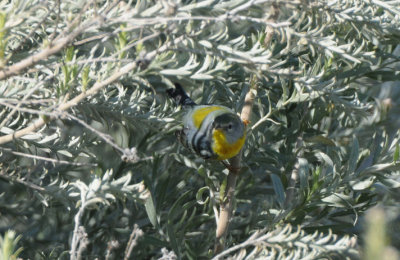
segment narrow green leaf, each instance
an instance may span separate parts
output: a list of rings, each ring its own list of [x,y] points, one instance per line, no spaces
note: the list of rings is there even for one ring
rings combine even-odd
[[[384,185],[388,187],[393,189],[397,189],[400,188],[400,182],[394,179],[388,178],[387,177],[381,178],[378,177],[379,181]]]
[[[397,163],[398,159],[399,161],[400,151],[400,147],[398,143],[396,145],[395,151],[393,157],[393,162],[396,163]]]
[[[224,199],[226,188],[227,182],[227,178],[226,176],[220,186],[220,201],[222,202]]]
[[[362,174],[370,174],[377,173],[383,171],[396,171],[400,170],[400,165],[391,163],[383,163],[381,164],[376,164],[363,170]]]
[[[193,72],[183,70],[175,69],[164,69],[166,70],[161,70],[160,73],[166,75],[182,76],[187,75],[191,75],[192,73]]]
[[[71,158],[72,157],[74,156],[68,151],[66,150],[58,150],[57,153],[58,153]]]
[[[171,246],[173,249],[173,251],[177,253],[179,258],[180,258],[180,252],[176,236],[176,231],[174,227],[174,219],[180,215],[183,211],[182,207],[183,201],[191,191],[189,190],[182,194],[175,202],[172,206],[168,214],[167,230],[168,236],[170,240]]]
[[[339,207],[347,207],[352,204],[351,203],[352,197],[351,197],[347,195],[336,193],[333,194],[322,199],[322,201],[331,204],[332,206]]]
[[[200,188],[196,194],[196,199],[198,204],[202,205],[206,204],[209,200],[209,195],[204,201],[203,198],[203,194],[204,192],[208,192],[209,191],[209,187],[207,186]]]
[[[170,244],[165,241],[166,240],[161,240],[155,236],[149,235],[144,234],[141,241],[143,241],[144,244],[157,246],[157,247],[161,248],[170,246],[168,245]]]
[[[147,215],[148,216],[151,223],[154,227],[157,227],[158,225],[158,220],[156,210],[151,193],[150,193],[147,199],[146,198],[145,207]]]
[[[299,167],[298,171],[300,183],[300,189],[301,191],[305,191],[309,189],[308,180],[308,174],[309,170],[308,161],[304,158],[300,158],[298,159],[299,163]]]
[[[202,40],[198,42],[200,43],[198,44],[200,44],[207,48],[211,49],[213,46],[211,45],[213,44],[206,40]]]
[[[167,226],[167,231],[168,237],[170,241],[171,246],[173,250],[173,251],[177,253],[179,260],[180,258],[180,252],[176,236],[175,235],[176,232],[175,231],[173,225],[171,221],[168,221]]]
[[[312,192],[313,192],[317,190],[319,188],[320,184],[319,177],[321,172],[321,168],[319,167],[318,167],[313,171],[312,172],[313,179]]]
[[[363,190],[367,189],[372,186],[373,182],[374,184],[375,177],[371,177],[361,181],[359,180],[351,181],[348,183],[352,186],[353,190]]]
[[[327,173],[329,173],[333,171],[334,167],[333,167],[334,165],[332,159],[326,154],[322,152],[318,152],[317,154],[316,152],[316,155],[320,160],[328,165]]]
[[[202,74],[195,74],[190,77],[190,78],[198,80],[210,80],[214,78],[212,75]]]
[[[169,211],[168,215],[168,219],[171,220],[172,220],[182,212],[182,207],[180,207],[182,204],[182,202],[191,191],[189,190],[182,194],[174,203]]]
[[[313,136],[309,138],[305,138],[305,141],[308,142],[319,144],[331,146],[336,146],[335,142],[334,142],[330,139],[326,137],[319,135],[317,136]]]
[[[285,198],[285,194],[283,185],[279,176],[275,174],[271,174],[271,178],[273,186],[275,193],[277,196],[278,204],[279,202],[282,206],[284,204]]]
[[[359,155],[359,146],[358,139],[355,137],[354,136],[350,155],[349,158],[348,169],[348,173],[350,174],[354,172],[356,168]]]

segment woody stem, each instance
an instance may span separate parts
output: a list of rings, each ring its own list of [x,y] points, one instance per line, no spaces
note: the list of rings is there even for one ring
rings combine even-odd
[[[237,180],[240,171],[242,152],[241,150],[238,155],[229,160],[230,164],[227,168],[229,169],[229,173],[227,177],[227,180],[225,192],[220,203],[219,217],[218,219],[216,231],[216,240],[214,249],[214,253],[217,254],[223,251],[225,247],[225,242],[228,231],[229,224],[233,211],[233,206],[234,196]],[[241,113],[241,119],[245,122],[249,121],[256,93],[256,77],[254,76],[251,81],[251,86],[247,94],[246,94],[244,106]]]

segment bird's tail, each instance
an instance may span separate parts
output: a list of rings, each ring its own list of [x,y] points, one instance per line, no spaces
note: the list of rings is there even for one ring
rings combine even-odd
[[[179,83],[175,83],[175,88],[171,88],[166,91],[170,97],[174,99],[177,104],[183,106],[193,106],[197,104],[187,95],[187,94]]]

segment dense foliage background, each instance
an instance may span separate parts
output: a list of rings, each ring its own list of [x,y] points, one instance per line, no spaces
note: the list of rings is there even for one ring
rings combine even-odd
[[[398,1],[358,1],[348,0],[326,1],[235,0],[175,1],[102,1],[12,0],[0,2],[0,242],[2,259],[19,257],[33,259],[159,259],[194,259],[231,256],[235,259],[269,257],[273,259],[317,258],[396,259],[400,245],[399,167],[400,7]],[[174,133],[180,126],[181,111],[164,93],[175,82],[180,82],[196,102],[223,104],[240,113],[247,92],[254,91],[255,99],[235,195],[234,213],[226,243],[226,250],[219,256],[214,254],[216,220],[221,190],[228,171],[221,163],[201,160],[177,143]]]

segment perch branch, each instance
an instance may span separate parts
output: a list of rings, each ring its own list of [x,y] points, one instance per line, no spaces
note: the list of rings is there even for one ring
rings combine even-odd
[[[220,208],[216,232],[216,239],[214,251],[216,254],[223,251],[224,247],[230,219],[232,215],[233,209],[234,194],[238,175],[239,175],[241,163],[242,151],[230,160],[230,167],[229,173],[227,177],[227,182],[226,186],[225,193],[221,202],[220,203]],[[254,76],[251,82],[251,86],[245,98],[245,102],[241,112],[241,119],[245,122],[249,121],[256,94],[256,79]]]

